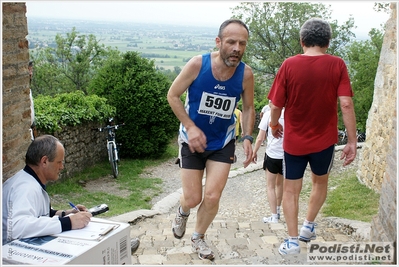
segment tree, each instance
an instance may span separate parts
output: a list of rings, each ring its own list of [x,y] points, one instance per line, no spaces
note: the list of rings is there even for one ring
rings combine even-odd
[[[255,94],[257,100],[264,98],[267,93],[276,74],[283,61],[287,58],[303,52],[299,42],[299,34],[300,28],[305,21],[313,17],[319,17],[329,21],[333,32],[333,37],[328,50],[329,54],[342,55],[343,49],[351,40],[355,35],[350,31],[354,26],[354,20],[351,16],[343,25],[339,26],[336,20],[331,20],[331,10],[323,4],[306,2],[243,2],[232,10],[235,17],[242,19],[248,26],[250,30],[250,39],[247,48],[244,60],[247,63],[255,70],[257,77],[263,84],[263,86],[257,86]]]
[[[177,135],[178,127],[178,122],[167,102],[166,96],[171,83],[167,77],[155,69],[154,62],[142,57],[136,52],[127,52],[117,57],[110,57],[104,64],[93,79],[89,87],[89,91],[108,99],[110,104],[116,107],[116,115],[115,119],[119,123],[123,122],[127,124],[118,131],[118,140],[122,142],[121,156],[133,158],[140,158],[145,157],[156,158],[164,153],[171,139],[171,137]]]
[[[174,80],[178,75],[181,71],[181,68],[177,66],[175,66],[173,71],[169,69],[165,70],[163,67],[157,68],[159,67],[155,68],[162,73],[169,78],[169,79],[172,83]]]
[[[60,33],[55,36],[56,48],[48,47],[34,51],[32,58],[34,62],[34,78],[31,86],[34,96],[40,94],[53,95],[59,93],[71,92],[76,90],[80,90],[86,93],[88,85],[97,68],[102,65],[102,61],[111,53],[111,50],[100,44],[94,35],[80,35],[74,27],[64,38]]]
[[[369,109],[370,109],[373,100],[374,86],[374,82],[378,66],[379,59],[383,41],[383,34],[382,30],[373,29],[369,33],[370,39],[365,41],[354,41],[348,48],[346,56],[349,62],[348,69],[351,79],[352,90],[354,91],[354,97],[353,99],[355,107],[357,127],[360,131],[365,132]],[[344,128],[341,115],[339,124],[341,129]]]

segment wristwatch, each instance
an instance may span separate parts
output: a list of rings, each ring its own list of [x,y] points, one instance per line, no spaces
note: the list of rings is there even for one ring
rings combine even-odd
[[[66,213],[64,209],[61,214],[61,218],[62,217],[66,216]]]
[[[249,140],[252,145],[253,141],[253,137],[249,135],[246,135],[241,139],[244,140],[246,139]]]

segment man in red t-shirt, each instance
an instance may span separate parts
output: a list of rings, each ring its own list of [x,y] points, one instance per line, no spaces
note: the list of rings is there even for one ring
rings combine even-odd
[[[300,43],[305,53],[288,58],[284,61],[276,76],[268,97],[272,101],[270,125],[274,137],[278,138],[282,136],[283,127],[278,122],[283,107],[285,107],[285,118],[283,147],[284,151],[284,177],[283,210],[287,225],[289,237],[281,245],[279,249],[280,254],[295,254],[300,253],[299,240],[306,242],[316,239],[315,225],[314,221],[326,198],[329,173],[333,163],[335,147],[338,135],[337,128],[338,119],[337,100],[339,101],[344,123],[348,133],[348,141],[342,152],[341,159],[344,159],[343,166],[348,165],[355,159],[357,151],[356,122],[354,107],[352,99],[353,95],[345,62],[340,58],[326,53],[332,34],[331,27],[326,21],[314,18],[305,22],[300,31]],[[311,169],[312,188],[306,218],[298,236],[298,205],[304,172],[308,163]]]

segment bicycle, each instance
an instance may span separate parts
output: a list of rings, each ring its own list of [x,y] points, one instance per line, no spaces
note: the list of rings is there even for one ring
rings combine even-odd
[[[338,130],[338,143],[336,144],[340,145],[343,145],[347,143],[347,135],[346,128],[343,132],[343,130]]]
[[[366,133],[362,132],[361,132],[357,130],[357,138],[358,142],[365,142],[366,138]]]
[[[346,144],[348,139],[347,137],[347,133],[346,129],[344,130],[338,130],[338,145],[342,145]],[[363,132],[359,132],[361,131],[357,129],[356,132],[357,142],[365,142],[366,138],[366,134]]]
[[[106,143],[108,154],[108,158],[111,165],[114,178],[118,178],[117,177],[119,173],[118,168],[119,157],[118,156],[119,144],[116,143],[115,134],[115,130],[124,125],[125,125],[124,122],[123,124],[115,125],[107,125],[107,126],[95,129],[99,131],[100,132],[107,131],[108,135],[106,141],[108,142]],[[113,122],[113,118],[109,118],[109,123],[112,124]]]

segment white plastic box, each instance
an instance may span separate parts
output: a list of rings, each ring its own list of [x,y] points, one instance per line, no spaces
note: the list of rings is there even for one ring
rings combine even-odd
[[[3,264],[20,264],[43,265],[85,264],[108,265],[124,265],[131,264],[130,243],[130,225],[126,223],[115,222],[97,218],[92,218],[88,226],[82,229],[69,231],[64,232],[58,235],[47,236],[36,238],[32,238],[15,240],[7,244],[2,247],[2,258]]]

